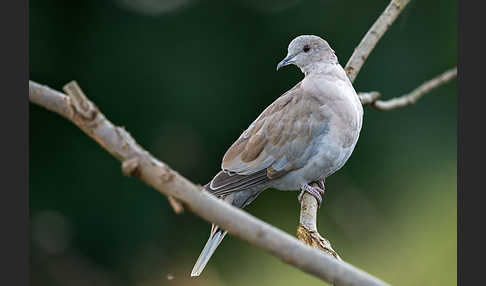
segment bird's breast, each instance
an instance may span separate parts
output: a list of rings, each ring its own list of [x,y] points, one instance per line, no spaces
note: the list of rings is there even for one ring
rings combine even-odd
[[[363,109],[354,89],[350,83],[335,77],[325,75],[314,78],[308,82],[304,82],[303,86],[308,90],[307,95],[316,99],[313,100],[318,107],[311,108],[315,114],[313,117],[317,121],[321,120],[326,126],[326,140],[332,140],[337,144],[345,148],[351,147],[356,144],[362,125]]]
[[[337,77],[324,74],[319,77],[313,78],[310,84],[306,85],[310,90],[310,94],[319,98],[320,105],[317,111],[320,113],[320,118],[325,118],[327,128],[327,132],[315,139],[315,154],[309,162],[309,166],[308,170],[316,170],[316,173],[321,172],[322,176],[328,176],[341,168],[350,157],[358,140],[362,125],[363,113],[363,109],[354,89],[348,81]]]

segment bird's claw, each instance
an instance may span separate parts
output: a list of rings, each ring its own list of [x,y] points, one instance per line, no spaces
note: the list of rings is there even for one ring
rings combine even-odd
[[[325,180],[321,179],[317,181],[316,182],[321,189],[322,189],[322,193],[326,192],[325,191],[325,188],[324,181]]]
[[[325,192],[324,183],[323,179],[316,182],[320,186],[318,187],[314,187],[307,184],[302,185],[300,194],[298,196],[298,201],[301,203],[303,196],[304,193],[306,192],[315,197],[318,203],[318,208],[320,208],[322,201],[322,196]]]

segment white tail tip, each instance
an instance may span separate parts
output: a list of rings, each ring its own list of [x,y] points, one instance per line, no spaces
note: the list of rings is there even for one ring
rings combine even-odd
[[[219,229],[213,233],[208,240],[194,266],[191,273],[191,277],[198,276],[201,274],[214,252],[226,234],[226,231],[223,231]]]

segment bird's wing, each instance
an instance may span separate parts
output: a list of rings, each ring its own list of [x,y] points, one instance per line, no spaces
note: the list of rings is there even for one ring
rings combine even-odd
[[[328,131],[329,119],[320,107],[326,104],[322,98],[311,92],[305,91],[301,88],[299,83],[280,97],[264,110],[260,115],[228,150],[223,157],[222,172],[218,173],[212,181],[207,185],[207,189],[217,195],[225,194],[237,190],[247,189],[276,179],[291,171],[303,167],[316,150],[317,138]]]

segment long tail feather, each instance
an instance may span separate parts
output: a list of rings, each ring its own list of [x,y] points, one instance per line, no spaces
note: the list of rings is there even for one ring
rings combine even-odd
[[[209,260],[220,243],[227,233],[227,232],[223,230],[218,227],[213,225],[211,233],[209,238],[194,266],[191,273],[191,276],[199,276],[202,272],[207,264]]]

